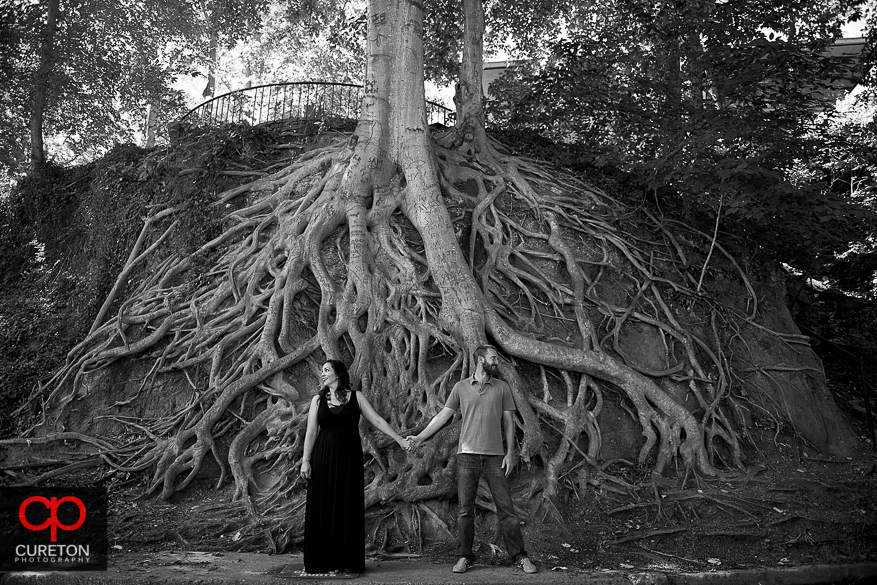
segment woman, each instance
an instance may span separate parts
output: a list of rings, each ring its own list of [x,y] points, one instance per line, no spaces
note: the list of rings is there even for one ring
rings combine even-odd
[[[358,426],[360,415],[380,431],[394,439],[405,451],[411,447],[410,443],[395,432],[373,408],[361,392],[351,390],[349,376],[346,366],[338,360],[329,360],[321,368],[322,390],[311,400],[300,475],[308,481],[305,523],[304,568],[306,573],[325,573],[337,571],[360,573],[365,570],[364,492],[363,455]]]

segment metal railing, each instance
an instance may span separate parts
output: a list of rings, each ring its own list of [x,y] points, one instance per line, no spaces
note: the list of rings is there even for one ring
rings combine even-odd
[[[362,86],[353,84],[310,81],[267,84],[241,89],[215,97],[193,108],[183,116],[180,121],[198,125],[220,125],[228,123],[244,123],[255,125],[286,121],[305,121],[322,122],[332,126],[340,126],[358,119],[363,95]],[[439,123],[445,125],[453,123],[455,112],[439,104],[426,101],[427,124]]]

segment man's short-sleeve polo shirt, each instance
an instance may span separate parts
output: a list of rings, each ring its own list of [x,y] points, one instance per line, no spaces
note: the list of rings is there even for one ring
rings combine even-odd
[[[503,411],[512,411],[516,410],[509,384],[503,380],[493,377],[488,378],[482,385],[473,376],[457,382],[451,391],[445,406],[454,410],[459,410],[462,415],[462,425],[458,453],[464,453],[484,455],[504,455],[502,436],[502,419]]]

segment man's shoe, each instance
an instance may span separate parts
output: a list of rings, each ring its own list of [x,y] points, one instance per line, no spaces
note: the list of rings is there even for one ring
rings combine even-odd
[[[467,557],[461,557],[453,567],[453,573],[465,573],[471,565],[471,563]]]
[[[525,573],[530,574],[534,574],[538,572],[537,567],[532,563],[528,557],[522,557],[516,562],[517,566],[521,568]]]

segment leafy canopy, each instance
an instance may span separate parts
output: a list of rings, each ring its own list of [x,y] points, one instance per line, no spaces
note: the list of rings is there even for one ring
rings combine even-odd
[[[51,66],[47,84],[47,101],[43,131],[51,159],[60,164],[88,161],[117,143],[133,140],[144,127],[147,104],[155,106],[160,113],[160,125],[180,116],[184,107],[184,95],[173,87],[178,77],[197,74],[207,58],[210,43],[229,46],[253,33],[259,26],[268,1],[234,0],[201,1],[151,0],[147,2],[128,2],[120,0],[60,0],[57,25],[48,59]],[[32,96],[46,28],[47,9],[44,3],[17,0],[0,4],[0,66],[6,82],[0,100],[0,169],[19,170],[29,148],[28,122],[31,116]]]
[[[685,2],[642,2],[638,0],[619,0],[592,5],[567,19],[564,38],[548,45],[544,60],[533,59],[490,89],[496,96],[488,108],[494,125],[531,130],[559,142],[578,144],[583,158],[596,167],[620,167],[644,179],[643,191],[650,207],[682,215],[705,231],[712,232],[717,216],[724,231],[740,236],[739,243],[803,269],[812,268],[847,250],[850,242],[865,239],[875,219],[873,206],[829,185],[822,169],[828,149],[826,139],[836,125],[831,110],[838,80],[854,75],[850,64],[829,57],[825,52],[847,18],[858,18],[860,2],[741,3]]]

